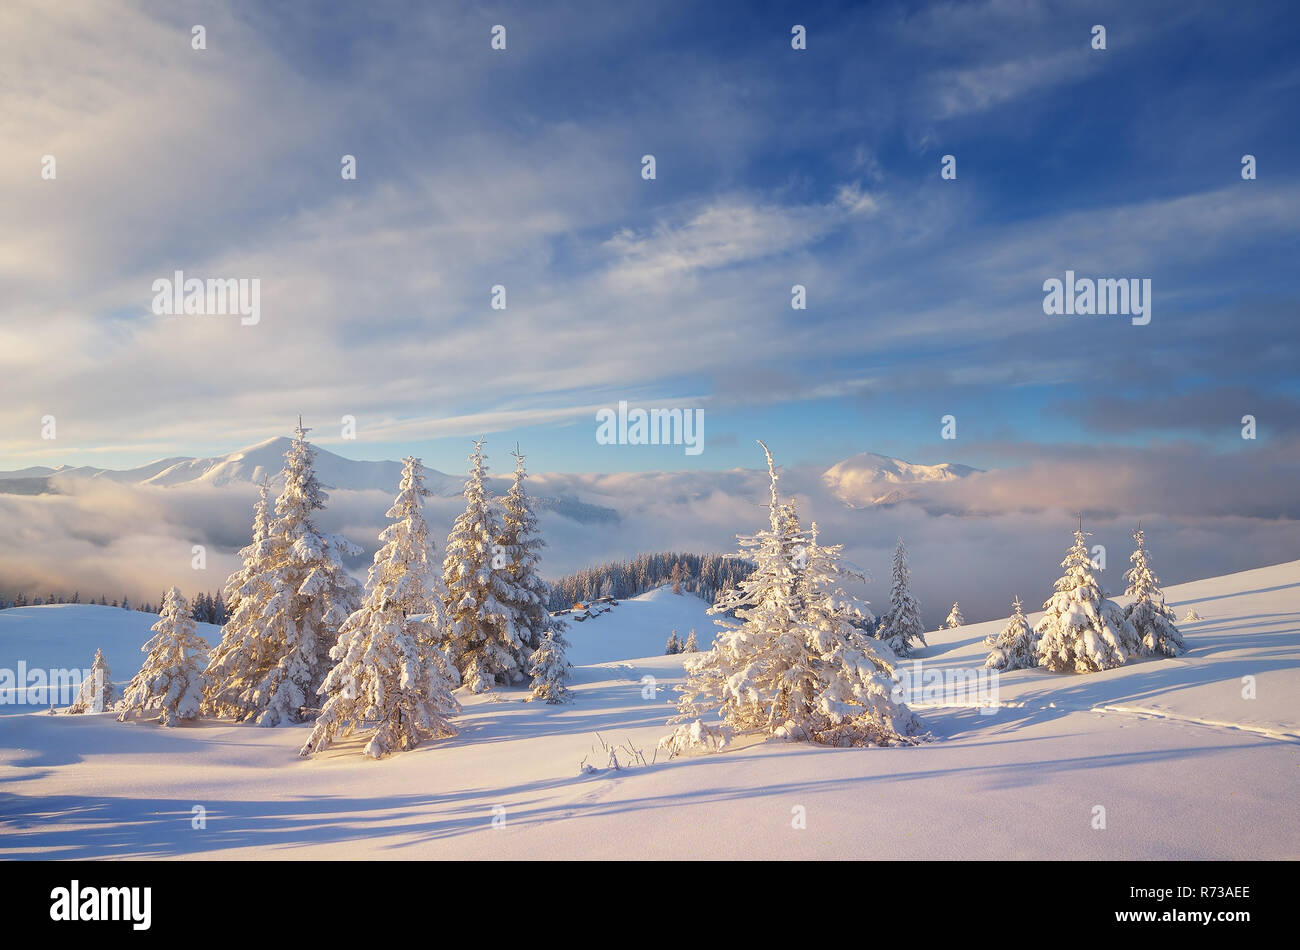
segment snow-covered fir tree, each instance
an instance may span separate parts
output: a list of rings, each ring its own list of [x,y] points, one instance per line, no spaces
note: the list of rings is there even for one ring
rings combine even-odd
[[[678,634],[678,631],[674,629],[666,642],[664,655],[673,655],[683,653],[683,646]]]
[[[566,657],[566,652],[569,645],[560,631],[553,629],[547,633],[540,646],[531,655],[529,670],[531,677],[531,698],[553,704],[568,702],[570,696],[568,684],[572,668]]]
[[[890,597],[890,609],[877,629],[876,636],[887,643],[893,652],[900,657],[910,657],[914,642],[925,646],[924,628],[919,616],[919,603],[910,591],[910,572],[904,542],[899,538],[893,561]]]
[[[167,592],[159,619],[151,628],[155,635],[141,647],[146,657],[141,669],[125,688],[118,719],[123,721],[132,713],[145,714],[158,710],[162,725],[170,727],[199,716],[203,673],[199,662],[207,656],[209,645],[198,635],[188,602],[174,586]]]
[[[728,727],[740,732],[756,730],[792,740],[808,740],[837,745],[879,745],[910,744],[918,741],[923,726],[906,705],[893,701],[893,653],[868,639],[846,619],[847,600],[836,587],[840,546],[822,546],[800,529],[792,507],[779,502],[775,466],[768,448],[760,442],[767,457],[771,487],[768,529],[739,539],[743,555],[757,563],[755,571],[736,588],[723,593],[709,611],[715,614],[734,614],[737,620],[717,620],[721,629],[710,651],[689,656],[675,722],[686,722],[716,712]]]
[[[1074,542],[1062,563],[1064,574],[1055,584],[1055,594],[1043,604],[1046,612],[1034,629],[1039,638],[1036,649],[1039,665],[1055,672],[1094,672],[1124,664],[1137,645],[1137,637],[1122,608],[1106,597],[1094,572],[1095,566],[1086,544],[1086,535],[1080,526],[1074,534]]]
[[[499,542],[503,529],[486,493],[484,481],[487,471],[481,442],[468,458],[471,466],[464,491],[466,510],[456,519],[447,540],[443,563],[444,603],[444,648],[459,672],[461,682],[476,694],[497,685],[511,685],[525,676],[529,633],[516,628],[515,588],[505,570],[510,559]]]
[[[326,749],[337,737],[345,737],[360,729],[373,730],[363,752],[375,758],[417,747],[424,739],[447,737],[457,733],[449,718],[460,709],[452,693],[455,679],[448,660],[435,643],[440,614],[429,592],[430,564],[428,530],[423,514],[423,498],[430,494],[424,484],[424,469],[420,460],[408,456],[404,461],[398,495],[387,513],[390,523],[379,534],[380,545],[369,573],[364,604],[343,623],[330,657],[336,662],[319,690],[326,698],[312,733],[299,754],[306,756]]]
[[[1013,602],[1013,612],[1007,624],[999,634],[993,638],[990,652],[984,664],[986,668],[1007,671],[1034,667],[1038,665],[1037,646],[1038,636],[1030,627],[1024,615],[1020,598],[1017,596]]]
[[[1125,595],[1134,598],[1124,613],[1140,639],[1142,655],[1178,656],[1186,652],[1186,645],[1174,622],[1176,614],[1166,603],[1158,579],[1152,571],[1144,543],[1144,533],[1139,525],[1133,536],[1137,546],[1130,559],[1133,566],[1124,574],[1128,584]]]
[[[91,669],[81,684],[75,702],[64,711],[69,714],[97,713],[112,710],[115,696],[115,688],[111,678],[111,671],[102,650],[98,648],[94,655]]]
[[[497,540],[500,553],[504,553],[505,564],[502,573],[507,587],[502,600],[510,610],[514,626],[523,644],[517,661],[521,669],[528,669],[530,652],[540,648],[547,635],[553,631],[560,635],[565,628],[563,622],[551,617],[548,607],[550,587],[540,574],[541,549],[546,546],[531,501],[524,484],[526,477],[525,458],[516,447],[512,454],[516,463],[511,486],[502,500],[501,533]]]
[[[842,545],[824,546],[819,542],[819,527],[814,521],[810,526],[807,543],[796,549],[795,561],[798,601],[801,610],[807,611],[813,608],[826,612],[837,621],[847,624],[856,634],[865,635],[875,627],[875,618],[866,601],[846,591],[843,585],[868,582],[870,578],[865,570],[851,565],[842,558]],[[801,532],[793,502],[785,506],[792,530]]]
[[[255,502],[251,542],[239,551],[242,564],[227,580],[225,586],[229,616],[223,627],[222,638],[210,655],[204,678],[203,711],[208,714],[239,719],[247,717],[251,704],[247,691],[251,685],[249,671],[261,669],[269,662],[269,644],[258,635],[261,612],[269,598],[269,590],[262,577],[264,567],[270,560],[269,532],[271,520],[268,480],[264,478],[259,487],[259,499]]]
[[[814,521],[796,573],[796,586],[805,624],[809,628],[808,649],[818,660],[809,667],[811,687],[818,700],[806,723],[796,724],[789,737],[808,738],[831,745],[883,745],[908,744],[918,740],[924,729],[919,719],[903,704],[894,701],[894,671],[899,659],[888,647],[868,635],[876,621],[866,602],[846,591],[842,585],[870,580],[866,572],[843,561],[841,545],[826,546],[820,542],[818,527]]]
[[[314,472],[315,451],[308,442],[300,419],[295,438],[285,457],[284,486],[260,543],[255,539],[243,569],[230,579],[232,586],[242,573],[243,583],[230,593],[236,605],[208,668],[207,703],[215,714],[243,720],[252,718],[265,727],[300,721],[332,665],[330,651],[337,641],[339,627],[360,605],[361,586],[347,574],[342,560],[345,555],[360,553],[360,548],[340,536],[320,533],[313,514],[323,509],[328,498]]]
[[[951,610],[945,621],[945,627],[948,629],[954,629],[963,626],[965,622],[958,603],[954,602]]]
[[[699,652],[697,640],[696,632],[693,628],[689,630],[687,638],[683,646],[682,652],[689,653]]]

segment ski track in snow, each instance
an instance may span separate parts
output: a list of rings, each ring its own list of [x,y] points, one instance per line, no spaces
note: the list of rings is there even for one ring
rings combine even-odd
[[[1066,706],[1053,702],[1034,707],[1026,702],[1009,701],[977,702],[914,702],[907,703],[912,709],[976,709],[980,710],[1015,709],[1035,709],[1039,711],[1053,710],[1068,713],[1090,712],[1095,713],[1112,713],[1161,719],[1210,727],[1246,731],[1276,740],[1300,743],[1300,733],[1237,722],[1202,718],[1144,707],[1110,704]]]
[[[1273,729],[1236,722],[1207,719],[1148,708],[1109,704],[1093,706],[1090,711],[1149,717],[1204,726],[1244,731],[1253,733],[1277,740],[1300,743],[1300,734],[1277,729]]]

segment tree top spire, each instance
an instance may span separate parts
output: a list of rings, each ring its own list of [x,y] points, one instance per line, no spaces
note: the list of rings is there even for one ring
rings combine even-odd
[[[765,454],[770,478],[772,505],[774,511],[779,505],[776,484],[778,480],[778,476],[775,469],[774,460],[769,448],[762,440],[755,440],[761,446]]]

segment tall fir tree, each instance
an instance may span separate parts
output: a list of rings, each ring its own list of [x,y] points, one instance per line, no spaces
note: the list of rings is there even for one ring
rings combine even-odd
[[[1061,564],[1065,574],[1055,583],[1055,594],[1044,603],[1046,613],[1034,629],[1038,636],[1037,653],[1039,665],[1053,672],[1093,672],[1122,665],[1137,647],[1137,638],[1121,607],[1106,597],[1095,574],[1095,566],[1089,553],[1081,524],[1074,534],[1074,542]]]
[[[253,684],[252,671],[264,669],[269,663],[269,643],[260,636],[261,613],[270,597],[262,576],[264,567],[271,560],[270,528],[271,518],[268,480],[264,478],[259,487],[259,497],[255,504],[251,542],[240,550],[241,566],[229,576],[225,584],[229,616],[223,626],[222,638],[210,656],[204,683],[204,711],[216,716],[240,719],[247,718],[253,706],[250,689]]]
[[[896,745],[917,743],[924,735],[924,726],[905,704],[895,701],[893,674],[899,660],[889,647],[868,636],[876,621],[867,602],[846,591],[842,585],[869,580],[866,572],[843,561],[841,545],[823,545],[815,522],[811,525],[810,538],[799,560],[796,585],[807,629],[805,652],[815,661],[806,665],[806,685],[801,692],[814,697],[811,710],[795,726],[791,738],[809,738],[829,745]],[[788,683],[798,682],[788,675]]]
[[[521,681],[526,671],[527,632],[516,627],[516,609],[511,599],[516,592],[505,569],[509,561],[506,550],[498,544],[503,530],[488,497],[484,483],[487,472],[481,440],[468,458],[470,469],[464,491],[466,510],[456,519],[448,537],[443,561],[444,605],[444,648],[457,669],[462,683],[477,694],[497,685],[508,685]]]
[[[1180,632],[1175,625],[1176,614],[1165,602],[1164,595],[1150,566],[1140,523],[1133,536],[1137,546],[1130,559],[1132,566],[1125,574],[1128,585],[1125,595],[1134,598],[1125,611],[1125,616],[1133,626],[1135,632],[1140,639],[1140,652],[1144,655],[1179,656],[1186,652],[1186,645]]]
[[[363,605],[344,622],[330,657],[336,662],[319,690],[327,699],[301,754],[305,756],[326,749],[337,737],[350,735],[359,728],[374,729],[363,751],[374,758],[417,747],[424,739],[447,737],[457,733],[449,718],[461,708],[452,694],[454,675],[444,654],[437,648],[434,633],[439,627],[439,612],[429,590],[430,570],[428,529],[423,514],[423,499],[430,494],[424,484],[424,469],[420,460],[408,456],[404,463],[398,495],[387,513],[390,523],[379,533],[380,547],[373,557]]]
[[[903,541],[899,537],[893,561],[889,611],[879,627],[876,635],[887,643],[897,656],[905,658],[911,655],[914,642],[925,646],[924,628],[919,616],[919,603],[910,591],[910,570]]]
[[[511,486],[502,500],[501,532],[497,540],[505,561],[503,573],[507,589],[503,600],[511,610],[513,623],[524,647],[517,661],[521,669],[528,669],[531,652],[540,648],[549,633],[562,634],[565,628],[563,622],[552,618],[547,606],[551,595],[550,587],[540,574],[541,550],[546,546],[532,503],[525,486],[526,473],[525,458],[516,447],[512,455],[516,462]],[[558,646],[563,650],[563,637],[559,636]]]
[[[314,474],[314,453],[300,419],[295,438],[285,457],[284,486],[261,544],[254,544],[253,563],[244,565],[247,578],[234,594],[239,601],[208,671],[208,696],[215,713],[241,720],[254,718],[260,726],[273,726],[300,721],[332,664],[329,652],[337,641],[339,626],[359,607],[361,586],[347,574],[342,560],[345,555],[361,553],[359,548],[340,536],[322,534],[315,525],[313,514],[323,509],[328,498]]]
[[[699,651],[696,632],[693,628],[689,630],[688,636],[683,646],[682,652],[689,653],[695,653]]]
[[[713,614],[734,614],[737,620],[717,620],[720,630],[710,651],[689,656],[675,722],[684,723],[715,711],[730,728],[739,731],[760,731],[783,738],[839,745],[892,745],[918,742],[923,728],[909,708],[893,700],[892,653],[867,640],[847,617],[870,612],[854,604],[835,586],[842,575],[839,546],[823,546],[800,528],[792,505],[781,504],[777,491],[778,475],[770,452],[762,442],[770,477],[769,527],[739,539],[742,553],[756,563],[756,570],[735,588],[724,592],[710,609]]]
[[[1020,598],[1017,596],[1013,602],[1013,613],[1001,633],[992,637],[991,648],[985,663],[986,668],[1007,671],[1034,667],[1038,665],[1038,657],[1036,651],[1038,636],[1030,627],[1024,615]]]
[[[206,658],[210,646],[197,633],[189,604],[177,588],[173,587],[167,593],[159,620],[151,628],[155,635],[141,647],[146,657],[141,669],[126,687],[119,713],[119,720],[124,721],[131,713],[142,714],[158,711],[162,725],[172,727],[184,720],[197,718],[200,711],[202,679],[201,661]]]
[[[70,714],[98,713],[111,710],[114,704],[115,688],[111,678],[111,671],[102,650],[97,648],[92,661],[92,668],[81,684],[76,698],[73,704],[64,711]]]

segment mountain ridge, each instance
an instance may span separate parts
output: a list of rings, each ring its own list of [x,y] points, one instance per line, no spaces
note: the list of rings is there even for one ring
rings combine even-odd
[[[60,477],[110,481],[119,484],[168,488],[204,485],[219,487],[240,484],[257,484],[267,477],[273,486],[278,485],[284,457],[293,441],[286,437],[273,437],[223,455],[204,457],[177,456],[161,458],[130,469],[101,469],[90,466],[36,466],[0,473],[0,493],[23,494],[58,493],[58,486],[51,481]],[[910,462],[872,452],[863,452],[836,463],[821,473],[821,481],[840,502],[852,508],[894,504],[907,499],[915,487],[924,484],[955,481],[982,470],[948,461],[931,465]],[[317,477],[326,489],[365,491],[393,491],[400,479],[402,462],[390,460],[353,460],[315,444]],[[574,496],[544,493],[538,496],[539,506],[580,520],[619,521],[618,511],[605,506],[593,505]],[[426,470],[426,483],[435,496],[455,496],[463,490],[463,476],[452,475],[430,468]]]

